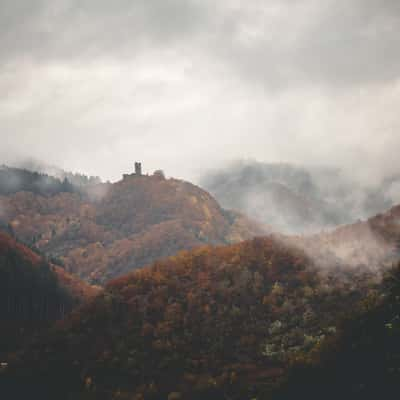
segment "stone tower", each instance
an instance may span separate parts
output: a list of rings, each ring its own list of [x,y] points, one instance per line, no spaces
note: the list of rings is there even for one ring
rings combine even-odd
[[[135,162],[135,175],[139,175],[138,176],[142,175],[142,167],[140,162]]]

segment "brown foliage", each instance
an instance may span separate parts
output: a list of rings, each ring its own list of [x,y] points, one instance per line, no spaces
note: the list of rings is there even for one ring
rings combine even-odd
[[[19,238],[36,246],[47,254],[60,258],[64,263],[67,270],[88,281],[100,283],[150,263],[159,258],[173,255],[179,250],[192,248],[206,244],[223,244],[246,239],[261,233],[261,229],[239,214],[224,211],[208,193],[195,186],[175,179],[161,180],[156,176],[133,176],[116,183],[98,185],[98,192],[103,192],[101,196],[86,196],[75,193],[62,193],[46,197],[26,192],[22,192],[7,196],[0,196],[3,212],[1,217],[3,221],[10,224]]]
[[[336,331],[335,325],[341,314],[358,302],[368,290],[368,274],[352,273],[359,283],[356,289],[347,285],[348,276],[337,275],[329,277],[320,274],[312,261],[302,251],[270,237],[224,247],[205,247],[182,253],[110,282],[102,294],[77,312],[44,341],[39,343],[23,355],[17,369],[24,371],[38,356],[42,361],[40,374],[71,382],[80,387],[83,379],[90,377],[98,395],[119,391],[128,397],[167,398],[169,393],[177,392],[189,399],[226,393],[232,398],[240,398],[276,385],[291,360],[305,357]],[[71,390],[70,382],[64,390]],[[343,286],[341,290],[334,289]]]

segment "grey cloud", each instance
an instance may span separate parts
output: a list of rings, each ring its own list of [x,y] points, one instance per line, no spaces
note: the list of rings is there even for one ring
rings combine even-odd
[[[27,155],[69,168],[114,179],[131,166],[134,157],[142,159],[148,169],[165,168],[168,174],[192,178],[204,164],[215,164],[224,159],[253,157],[259,160],[339,164],[354,173],[353,165],[363,165],[359,170],[371,180],[371,170],[378,175],[394,173],[398,169],[397,150],[400,145],[398,106],[400,99],[399,73],[400,69],[399,34],[400,4],[397,0],[222,0],[218,1],[206,0],[0,0],[0,135],[3,140],[0,155],[6,160]]]
[[[83,57],[89,59],[99,57],[133,57],[136,51],[143,51],[154,42],[165,44],[175,40],[180,40],[195,30],[208,13],[207,8],[201,5],[202,3],[195,0],[162,0],[118,0],[114,1],[100,0],[63,0],[54,2],[49,0],[35,0],[28,2],[4,0],[0,3],[0,34],[1,56],[3,60],[25,58],[33,59],[38,62],[57,60],[79,60]]]
[[[243,80],[252,80],[257,84],[263,84],[268,89],[281,89],[288,86],[309,84],[335,87],[339,85],[344,87],[371,82],[389,81],[399,77],[400,63],[400,54],[398,50],[400,43],[398,32],[400,24],[400,3],[393,1],[366,0],[338,1],[323,1],[299,0],[294,2],[281,1],[266,2],[256,11],[265,13],[265,18],[255,23],[253,19],[243,21],[239,18],[235,18],[226,37],[222,37],[219,46],[219,51],[226,56],[229,65],[239,71]],[[237,40],[239,29],[257,32],[246,41]],[[279,11],[272,15],[267,12],[272,2],[280,6]],[[236,36],[236,40],[231,40],[232,34]],[[243,5],[244,10],[249,7]]]
[[[139,53],[155,51],[176,51],[178,56],[199,57],[206,63],[223,63],[227,67],[241,74],[240,79],[260,82],[271,88],[310,82],[336,85],[388,80],[398,77],[400,62],[398,29],[400,21],[400,7],[398,1],[386,0],[319,1],[313,0],[278,0],[246,2],[232,1],[213,2],[205,0],[118,0],[114,1],[98,0],[64,0],[55,2],[47,0],[35,0],[28,2],[4,0],[0,3],[0,57],[5,61],[19,57],[34,58],[38,63],[56,59],[78,60],[115,57],[124,59],[134,57]]]
[[[399,77],[400,65],[400,57],[397,50],[400,45],[398,30],[400,26],[400,3],[396,1],[358,0],[359,1],[333,2],[314,29],[309,33],[308,38],[299,49],[299,59],[310,76],[328,80],[338,84],[348,84],[361,83],[367,81],[388,81]]]

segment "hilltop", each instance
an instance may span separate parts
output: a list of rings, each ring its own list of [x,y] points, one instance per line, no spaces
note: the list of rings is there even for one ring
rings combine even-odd
[[[0,220],[5,224],[22,240],[36,247],[50,256],[58,258],[64,265],[66,270],[92,283],[103,283],[110,279],[150,263],[159,258],[175,254],[179,250],[188,249],[207,244],[227,244],[256,236],[263,232],[257,225],[238,213],[224,210],[211,195],[195,185],[175,179],[165,179],[160,173],[151,176],[131,174],[115,184],[107,183],[92,184],[78,190],[64,191],[42,194],[27,189],[0,196]]]

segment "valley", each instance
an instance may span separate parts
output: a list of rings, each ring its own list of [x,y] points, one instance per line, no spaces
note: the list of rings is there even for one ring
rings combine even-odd
[[[336,341],[346,340],[349,321],[355,321],[371,310],[386,309],[387,283],[394,265],[399,262],[400,224],[400,205],[367,220],[313,235],[287,235],[276,232],[270,233],[237,212],[223,210],[208,193],[191,184],[158,176],[131,175],[114,184],[99,183],[77,189],[71,185],[71,192],[43,193],[19,191],[1,196],[3,228],[10,234],[3,234],[4,250],[14,249],[13,265],[3,260],[5,272],[20,268],[21,284],[6,278],[11,307],[7,309],[15,323],[7,322],[9,334],[3,337],[3,359],[7,360],[7,369],[0,374],[0,385],[22,399],[30,393],[39,393],[42,399],[78,397],[84,399],[160,399],[279,398],[298,383],[297,369],[305,368],[305,375],[319,359],[319,354],[329,354]],[[32,268],[30,264],[44,263],[43,271],[52,274],[53,299],[47,296],[26,292],[23,275]],[[43,298],[30,312],[25,299]],[[10,235],[17,237],[33,246],[33,251],[18,243]],[[321,364],[318,373],[335,366]],[[56,299],[59,289],[66,300]],[[91,286],[78,278],[103,286]],[[366,312],[362,304],[369,304]]]

